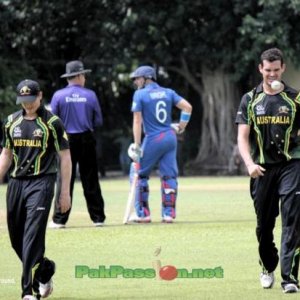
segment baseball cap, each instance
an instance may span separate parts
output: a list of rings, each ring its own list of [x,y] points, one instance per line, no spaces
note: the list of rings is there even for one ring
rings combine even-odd
[[[84,69],[84,66],[82,62],[77,60],[75,61],[71,61],[66,64],[66,73],[60,76],[61,78],[72,77],[77,75],[91,72],[91,70],[89,69]]]
[[[19,104],[25,102],[31,102],[35,101],[35,100],[38,95],[40,91],[40,87],[38,83],[35,81],[29,79],[25,79],[18,84],[17,89],[17,99],[16,104]]]

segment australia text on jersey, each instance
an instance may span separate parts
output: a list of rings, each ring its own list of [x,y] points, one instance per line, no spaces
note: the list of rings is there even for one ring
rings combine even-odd
[[[14,142],[14,147],[38,147],[38,148],[42,147],[42,143],[41,140],[36,139],[38,140],[22,139],[14,139],[13,144]]]
[[[256,118],[256,122],[258,125],[263,124],[290,124],[290,116],[257,116]]]

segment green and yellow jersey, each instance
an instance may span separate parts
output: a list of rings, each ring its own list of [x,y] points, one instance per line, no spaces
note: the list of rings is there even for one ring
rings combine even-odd
[[[69,149],[68,139],[62,123],[60,119],[47,110],[41,105],[37,112],[38,116],[35,120],[28,120],[24,118],[24,109],[16,112],[8,117],[4,125],[4,132],[3,147],[12,150],[13,155],[13,159],[10,176],[16,178],[26,178],[34,176],[39,176],[51,174],[55,174],[57,171],[57,152],[62,150]]]
[[[250,134],[251,155],[255,163],[260,164],[272,164],[290,160],[291,159],[300,158],[300,97],[297,91],[285,85],[284,90],[276,95],[270,95],[263,92],[262,82],[258,87],[243,96],[237,113],[236,120],[236,124],[246,124],[251,127]]]

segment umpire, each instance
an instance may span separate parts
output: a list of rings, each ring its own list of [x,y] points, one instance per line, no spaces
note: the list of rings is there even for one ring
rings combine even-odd
[[[84,87],[86,79],[84,75],[92,71],[84,68],[82,61],[71,61],[66,64],[66,73],[60,77],[67,79],[68,85],[64,88],[55,92],[51,101],[51,106],[52,112],[58,116],[62,120],[69,138],[72,166],[71,191],[71,197],[73,200],[73,191],[77,168],[77,163],[79,166],[79,171],[89,214],[95,226],[102,226],[106,217],[104,211],[104,203],[99,182],[96,151],[96,142],[93,131],[97,127],[102,126],[102,115],[100,106],[96,94],[91,90]],[[57,199],[56,198],[53,220],[49,225],[50,228],[64,228],[70,213],[70,209],[65,213],[60,212]]]
[[[251,179],[250,189],[257,218],[256,234],[259,246],[260,263],[262,267],[262,271],[260,275],[260,281],[263,288],[272,288],[275,280],[274,273],[279,261],[278,251],[274,242],[273,232],[276,218],[281,210],[282,225],[281,248],[280,258],[283,293],[296,293],[299,288],[298,273],[300,249],[300,138],[300,98],[297,92],[280,80],[285,68],[282,52],[275,47],[262,52],[259,67],[263,80],[256,88],[243,96],[236,118],[238,126],[238,145],[240,153],[244,161]]]
[[[57,169],[57,151],[61,160],[62,186],[60,197],[60,208],[63,213],[70,208],[70,197],[69,188],[71,173],[71,162],[68,141],[63,125],[59,118],[46,110],[42,103],[42,93],[37,82],[30,80],[23,80],[17,87],[17,104],[21,104],[23,109],[9,115],[4,125],[3,151],[0,156],[0,181],[10,168],[10,177],[7,190],[7,218],[9,234],[12,246],[22,263],[23,268],[22,279],[22,294],[23,300],[33,300],[38,299],[34,296],[46,298],[52,291],[53,287],[51,278],[55,271],[55,266],[54,262],[44,257],[45,249],[45,237],[47,222],[53,196]]]

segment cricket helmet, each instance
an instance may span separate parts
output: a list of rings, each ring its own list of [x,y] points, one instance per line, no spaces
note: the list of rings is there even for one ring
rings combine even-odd
[[[130,74],[130,78],[133,79],[138,77],[142,77],[150,79],[154,79],[156,82],[157,76],[156,78],[156,73],[154,68],[149,66],[139,66],[135,71]]]

